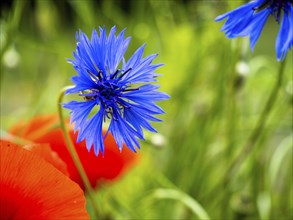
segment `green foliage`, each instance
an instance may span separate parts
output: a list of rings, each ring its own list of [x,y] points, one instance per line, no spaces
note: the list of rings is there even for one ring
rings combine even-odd
[[[127,27],[126,35],[132,38],[127,56],[143,43],[147,43],[146,54],[159,53],[156,62],[165,64],[158,70],[162,75],[159,79],[161,90],[171,94],[171,99],[160,104],[167,113],[162,118],[164,122],[155,126],[165,141],[161,144],[156,142],[152,134],[146,133],[147,140],[142,146],[140,162],[124,178],[114,183],[102,185],[96,192],[96,199],[101,205],[105,219],[209,219],[246,219],[293,219],[292,186],[292,103],[293,99],[292,58],[292,51],[287,55],[284,76],[278,95],[264,126],[259,133],[253,148],[246,156],[236,172],[230,173],[229,168],[247,142],[256,125],[271,91],[275,84],[280,63],[275,60],[274,43],[278,28],[272,19],[267,26],[253,53],[248,49],[247,39],[226,39],[220,29],[222,24],[213,22],[215,17],[231,8],[232,3],[227,4],[223,1],[160,1],[156,0],[124,1],[113,0],[95,1],[72,0],[64,1],[18,1],[1,7],[0,36],[1,44],[1,130],[7,131],[11,124],[31,117],[35,114],[57,112],[57,95],[63,86],[70,84],[70,78],[74,73],[72,66],[66,63],[66,58],[71,58],[75,45],[75,32],[81,29],[87,34],[99,26],[111,27],[116,24],[118,31]]]

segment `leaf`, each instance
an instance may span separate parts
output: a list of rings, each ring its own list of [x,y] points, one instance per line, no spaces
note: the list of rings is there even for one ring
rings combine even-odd
[[[199,219],[204,220],[209,220],[210,218],[206,211],[204,209],[200,204],[200,203],[193,198],[181,191],[173,189],[167,189],[159,188],[154,191],[152,195],[155,199],[169,199],[176,200],[181,202],[189,208]]]

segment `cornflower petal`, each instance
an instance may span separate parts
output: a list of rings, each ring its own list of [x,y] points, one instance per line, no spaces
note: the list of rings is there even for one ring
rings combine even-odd
[[[123,142],[125,142],[126,146],[132,150],[134,152],[136,152],[135,146],[138,146],[136,147],[140,148],[140,145],[137,139],[135,138],[137,137],[144,140],[144,138],[142,134],[138,131],[132,128],[129,124],[124,121],[120,115],[116,110],[114,113],[114,115],[116,118],[116,120],[112,120],[110,125],[109,128],[115,139],[116,140],[118,140],[117,145],[118,143],[119,149],[121,152],[122,150]]]
[[[232,11],[219,16],[214,20],[216,21],[220,21],[226,18],[227,18],[227,20],[221,29],[221,31],[225,31],[226,36],[229,38],[233,38],[239,36],[248,36],[251,29],[251,19],[253,16],[253,12],[252,7],[253,9],[256,5],[254,1],[249,3],[244,5]]]
[[[289,48],[291,48],[293,39],[293,10],[292,7],[290,12],[285,12],[285,14],[282,21],[280,30],[279,31],[276,42],[276,47],[277,57],[279,61],[284,59],[286,55]]]
[[[242,16],[244,16],[248,14],[246,13],[251,13],[251,9],[255,7],[257,5],[256,2],[250,2],[248,3],[243,5],[231,11],[224,14],[220,15],[215,18],[215,21],[220,21],[226,18],[228,18],[234,16],[238,17],[239,20]],[[237,15],[239,16],[236,16]]]
[[[95,101],[85,102],[72,101],[63,105],[66,108],[74,110],[73,109],[77,110],[75,111],[73,111],[72,116],[70,120],[71,123],[76,122],[76,124],[75,128],[79,128],[80,126],[80,125],[84,124],[90,112],[95,105],[96,103]]]
[[[79,142],[83,140],[84,139],[86,139],[86,146],[88,150],[89,152],[91,148],[94,143],[94,150],[96,155],[98,155],[100,148],[104,153],[104,146],[102,136],[102,128],[103,114],[103,109],[101,106],[101,108],[92,118],[80,125],[81,127],[77,128],[80,130],[77,141]]]
[[[268,10],[264,10],[254,15],[255,18],[252,21],[252,29],[250,35],[250,46],[252,51],[253,51],[256,43],[258,39],[259,38],[265,23],[269,15],[269,11]]]
[[[135,129],[140,131],[141,133],[142,131],[142,127],[152,132],[157,132],[145,118],[144,115],[139,114],[139,111],[134,111],[138,109],[133,108],[125,109],[125,118],[131,125],[132,123],[135,128]],[[139,122],[141,123],[137,123],[137,121]]]

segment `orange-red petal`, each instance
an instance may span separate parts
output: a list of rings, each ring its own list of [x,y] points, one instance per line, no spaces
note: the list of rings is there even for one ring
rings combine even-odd
[[[50,163],[64,174],[67,176],[69,176],[66,163],[60,158],[56,152],[52,150],[49,144],[45,143],[43,144],[27,144],[23,145],[23,148],[30,151],[46,160],[46,161]],[[19,145],[17,145],[9,139],[0,139],[3,145],[4,144],[8,145],[8,144],[17,146]]]
[[[38,155],[50,163],[56,168],[61,171],[61,172],[67,176],[69,176],[69,172],[68,172],[66,163],[61,159],[55,151],[53,151],[48,143],[43,143],[45,144],[27,144],[22,147]]]
[[[58,170],[41,158],[29,151],[8,142],[2,141],[0,143],[0,153],[1,157],[0,164],[0,219],[90,219],[85,209],[85,200],[83,192],[76,183],[72,181]]]

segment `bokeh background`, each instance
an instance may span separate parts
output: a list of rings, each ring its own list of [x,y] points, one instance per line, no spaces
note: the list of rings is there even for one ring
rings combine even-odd
[[[101,185],[97,190],[95,196],[100,205],[105,219],[259,219],[293,219],[292,160],[292,109],[293,93],[292,50],[287,55],[284,76],[275,103],[271,107],[265,126],[257,134],[257,140],[240,165],[233,173],[228,170],[237,159],[254,129],[277,79],[280,63],[276,61],[274,47],[279,25],[271,17],[267,23],[253,53],[249,48],[249,42],[247,38],[229,40],[219,31],[224,22],[214,23],[215,17],[244,3],[246,1],[164,0],[134,0],[130,1],[118,0],[29,0],[7,1],[2,0],[1,4],[0,36],[1,48],[1,135],[5,135],[11,125],[23,120],[29,120],[33,115],[57,112],[57,98],[61,88],[71,84],[70,77],[76,74],[73,68],[65,59],[71,58],[76,45],[75,34],[79,29],[90,35],[93,28],[104,26],[109,30],[115,24],[119,32],[127,27],[126,36],[133,36],[126,55],[126,59],[143,43],[147,43],[145,55],[159,53],[154,63],[164,63],[157,71],[163,75],[159,78],[160,90],[172,95],[170,100],[159,103],[167,113],[161,117],[164,122],[153,124],[160,134],[145,133],[147,141],[141,143],[140,160],[130,172],[114,183]],[[92,215],[91,207],[87,208]]]

